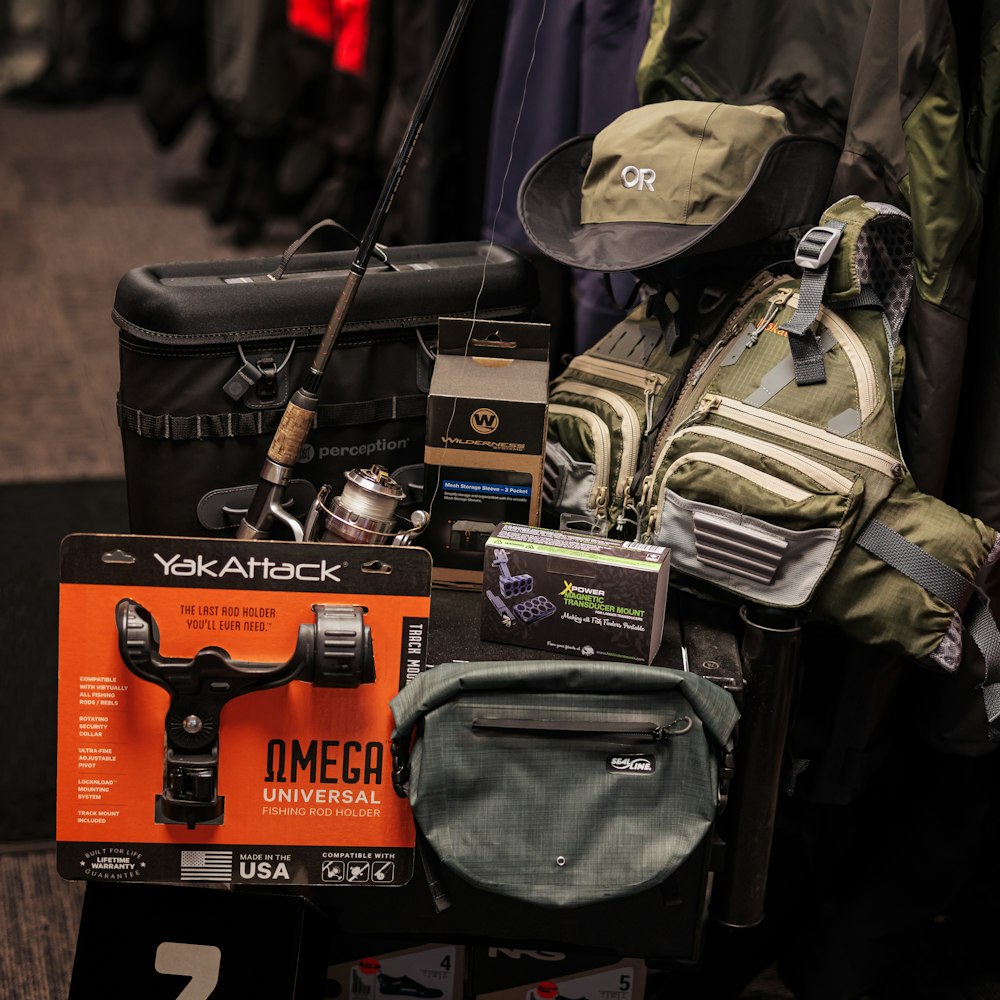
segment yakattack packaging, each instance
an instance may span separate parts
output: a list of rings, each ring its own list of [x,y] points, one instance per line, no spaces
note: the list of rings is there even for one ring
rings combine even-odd
[[[57,861],[65,878],[115,881],[292,884],[399,885],[412,874],[414,835],[408,805],[391,792],[388,701],[424,667],[430,586],[430,555],[420,548],[120,535],[75,535],[63,541],[60,595],[57,803]]]
[[[669,570],[669,548],[506,523],[486,542],[480,634],[483,639],[540,649],[548,652],[651,663],[661,643]]]
[[[645,996],[646,964],[641,958],[616,958],[613,954],[587,953],[565,953],[558,951],[504,947],[476,947],[470,950],[469,996],[476,1000],[566,1000],[570,998],[614,1000],[632,1000]]]
[[[327,996],[335,995],[345,1000],[377,1000],[381,998],[404,997],[422,1000],[462,1000],[464,986],[464,947],[456,944],[425,944],[407,947],[374,939],[369,942],[367,951],[360,951],[367,939],[350,935],[338,935],[336,944],[339,953],[327,970]],[[350,950],[350,958],[345,958],[343,952]],[[337,987],[339,991],[335,994],[329,991]]]
[[[438,352],[428,402],[423,494],[432,517],[423,541],[434,556],[434,582],[475,590],[481,584],[485,543],[501,521],[539,524],[547,418],[549,325],[445,318],[439,322]]]

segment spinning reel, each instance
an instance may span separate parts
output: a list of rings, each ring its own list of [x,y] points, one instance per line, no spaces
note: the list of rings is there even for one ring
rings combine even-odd
[[[429,521],[429,513],[418,509],[412,513],[409,527],[397,530],[396,508],[406,493],[385,468],[377,464],[365,469],[354,469],[345,473],[346,482],[341,495],[334,497],[332,486],[321,486],[303,529],[305,541],[338,542],[398,546],[407,545],[424,530]]]
[[[165,719],[165,751],[163,791],[156,799],[156,822],[185,824],[190,829],[199,824],[218,824],[223,821],[224,801],[217,789],[220,717],[223,706],[235,697],[301,680],[322,687],[353,688],[376,681],[370,628],[364,622],[364,608],[350,605],[314,605],[315,623],[299,625],[295,650],[286,662],[260,663],[233,660],[225,649],[211,645],[200,650],[190,660],[161,656],[159,629],[151,613],[132,599],[124,598],[116,606],[115,616],[122,661],[135,676],[164,688],[171,696]]]

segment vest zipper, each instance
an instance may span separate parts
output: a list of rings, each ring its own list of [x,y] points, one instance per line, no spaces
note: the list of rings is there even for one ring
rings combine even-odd
[[[654,392],[665,383],[666,377],[657,373],[647,372],[630,365],[585,355],[579,355],[568,365],[566,376],[571,376],[576,372],[583,372],[616,381],[645,391],[652,380]],[[554,388],[558,390],[561,386],[561,381]]]
[[[712,413],[756,430],[772,433],[791,441],[805,445],[847,462],[864,466],[897,481],[901,479],[904,471],[901,461],[897,457],[813,426],[805,422],[714,394],[706,394],[701,400],[697,409],[698,414]]]
[[[634,473],[638,458],[639,442],[642,432],[638,418],[631,406],[624,402],[612,391],[603,389],[579,382],[569,381],[558,384],[558,391],[596,398],[608,404],[621,419],[622,459],[618,480],[614,488],[614,498],[623,498]]]
[[[619,722],[511,719],[505,718],[477,718],[472,721],[473,731],[500,732],[515,732],[562,737],[578,737],[595,736],[618,737],[647,742],[659,742],[688,732],[693,726],[693,720],[687,716],[680,716],[666,724],[643,721],[634,723]]]
[[[579,407],[553,403],[549,408],[550,414],[561,415],[582,420],[590,427],[595,454],[595,484],[590,496],[590,505],[602,519],[606,517],[607,511],[611,449],[611,440],[610,431],[606,424],[590,411]]]
[[[690,434],[724,440],[777,460],[803,473],[823,488],[846,495],[852,488],[852,481],[829,467],[807,456],[766,440],[739,433],[728,428],[694,425],[679,430],[671,440]],[[656,465],[660,464],[662,456],[658,456]]]
[[[696,461],[715,466],[740,477],[767,491],[790,501],[800,503],[810,498],[813,494],[792,484],[783,481],[767,473],[730,458],[710,452],[688,452],[677,459],[668,467],[664,475],[663,483],[666,484],[673,472],[680,466]]]
[[[819,312],[819,320],[829,328],[843,349],[854,371],[859,393],[859,410],[862,423],[873,413],[877,403],[877,386],[873,364],[861,338],[836,314],[821,305]]]

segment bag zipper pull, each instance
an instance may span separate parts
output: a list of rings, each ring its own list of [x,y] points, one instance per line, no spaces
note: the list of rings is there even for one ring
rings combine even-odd
[[[640,509],[645,506],[649,497],[651,486],[654,478],[652,474],[648,474],[643,479],[640,493],[637,505]]]
[[[653,402],[657,387],[657,379],[655,375],[647,376],[644,392],[645,416],[646,417],[645,424],[644,437],[648,436],[651,431],[654,417],[653,408]]]
[[[648,509],[647,524],[645,540],[647,541],[654,537],[655,529],[659,511],[659,505],[657,504]]]
[[[780,297],[780,293],[776,293],[769,301],[769,306],[765,314],[749,334],[746,347],[751,348],[756,345],[762,332],[774,319],[777,315],[783,303],[778,301]]]
[[[606,519],[607,515],[608,493],[608,488],[603,486],[598,488],[595,499],[595,511],[598,517],[602,520]]]
[[[620,534],[628,523],[635,527],[635,534],[632,540],[637,540],[640,528],[640,516],[638,508],[636,506],[630,493],[626,492],[623,503],[623,508],[616,521],[616,528]]]
[[[673,437],[683,429],[701,423],[709,414],[718,410],[722,402],[721,397],[707,394],[700,399],[697,405],[692,411],[686,419],[681,422],[673,432]]]
[[[691,717],[687,716],[680,716],[664,726],[657,726],[654,730],[654,740],[661,741],[671,737],[685,734],[693,728],[693,721]]]

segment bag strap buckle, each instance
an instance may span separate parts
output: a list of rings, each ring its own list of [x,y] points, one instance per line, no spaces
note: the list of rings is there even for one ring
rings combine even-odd
[[[802,237],[797,246],[794,257],[795,264],[807,270],[819,270],[828,264],[838,244],[843,231],[843,227],[835,227],[818,225],[813,227]]]

